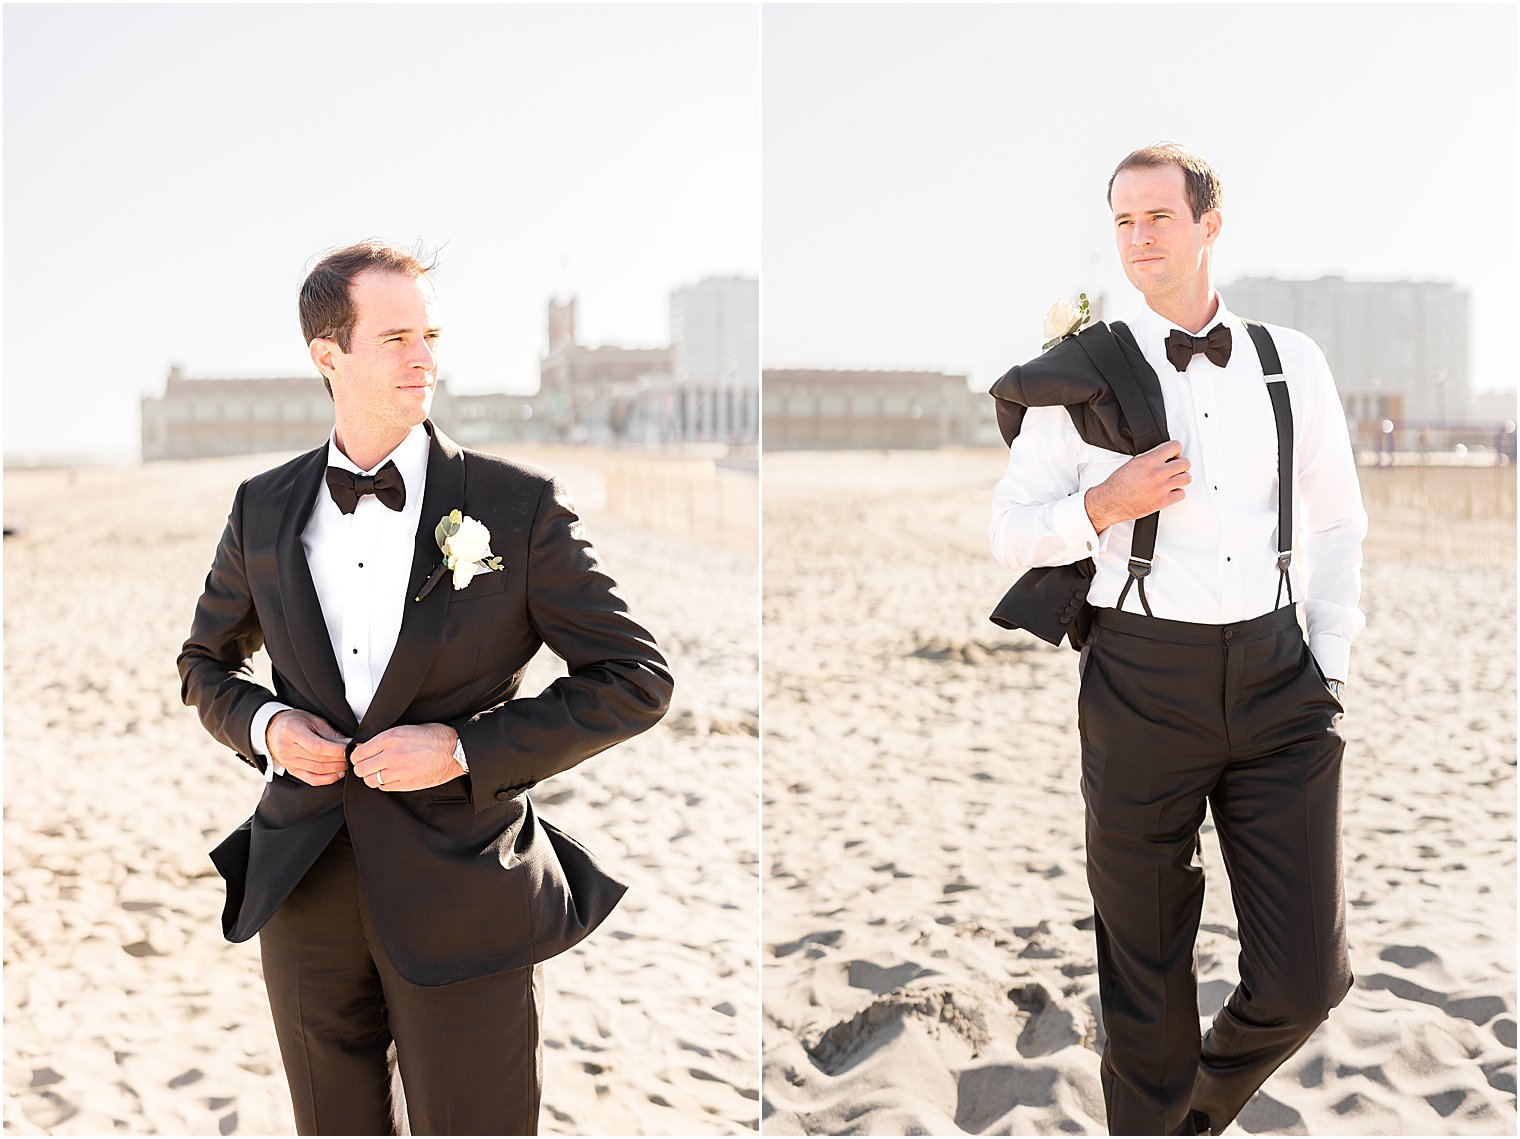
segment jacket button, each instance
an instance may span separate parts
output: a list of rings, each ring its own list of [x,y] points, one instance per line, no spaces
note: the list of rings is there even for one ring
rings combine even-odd
[[[1068,615],[1063,613],[1060,617],[1059,620],[1061,624],[1068,624],[1073,619]]]
[[[495,796],[496,801],[505,801],[511,798],[511,792],[505,789],[496,791]]]

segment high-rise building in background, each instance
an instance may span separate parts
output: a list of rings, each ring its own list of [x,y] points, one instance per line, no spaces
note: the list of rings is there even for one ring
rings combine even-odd
[[[676,374],[684,382],[715,387],[724,385],[755,389],[759,383],[759,280],[741,276],[707,277],[698,283],[673,290],[670,296],[670,327]]]
[[[1385,417],[1415,427],[1469,419],[1469,293],[1451,283],[1415,281],[1356,281],[1328,275],[1317,279],[1291,280],[1268,277],[1246,277],[1220,288],[1231,310],[1241,316],[1298,329],[1315,340],[1324,351],[1355,434]]]

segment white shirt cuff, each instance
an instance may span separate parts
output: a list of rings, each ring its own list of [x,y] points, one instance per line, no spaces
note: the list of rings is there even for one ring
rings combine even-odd
[[[1322,633],[1311,636],[1309,642],[1310,651],[1325,678],[1346,682],[1350,681],[1349,670],[1350,643],[1347,639],[1336,634]]]
[[[255,754],[268,760],[267,742],[265,737],[268,725],[273,716],[282,710],[293,710],[291,706],[275,701],[269,701],[260,707],[254,715],[250,729],[251,741]],[[285,775],[285,769],[271,761],[265,764],[264,778],[270,782],[275,775]]]
[[[1050,511],[1051,524],[1068,548],[1082,556],[1096,556],[1099,546],[1099,538],[1085,509],[1085,491],[1080,491],[1053,504]]]

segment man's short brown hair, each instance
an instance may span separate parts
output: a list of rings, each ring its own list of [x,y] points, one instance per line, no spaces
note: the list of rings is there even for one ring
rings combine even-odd
[[[345,354],[351,351],[352,337],[358,314],[351,300],[351,283],[361,273],[370,269],[391,272],[414,278],[430,274],[437,266],[436,254],[424,265],[420,245],[414,253],[373,238],[327,254],[309,272],[300,290],[299,317],[306,344],[319,337],[334,340]],[[331,397],[331,384],[324,375],[324,383]]]
[[[1178,143],[1160,142],[1134,151],[1124,158],[1115,169],[1108,185],[1108,200],[1111,207],[1113,183],[1119,173],[1127,169],[1150,168],[1172,165],[1179,167],[1184,173],[1186,198],[1192,213],[1194,222],[1198,222],[1206,211],[1220,208],[1222,201],[1222,187],[1218,175],[1206,161],[1186,147]]]

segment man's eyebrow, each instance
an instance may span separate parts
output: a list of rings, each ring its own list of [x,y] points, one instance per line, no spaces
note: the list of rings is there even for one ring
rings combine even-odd
[[[1179,212],[1177,208],[1166,206],[1155,206],[1139,211],[1145,214],[1156,214],[1160,213],[1175,214]],[[1116,221],[1131,218],[1131,214],[1127,212],[1123,212],[1115,215],[1114,220]]]
[[[383,339],[398,335],[409,334],[416,330],[409,328],[393,328],[376,333],[377,338]],[[428,332],[437,332],[441,330],[435,326],[427,329]]]

